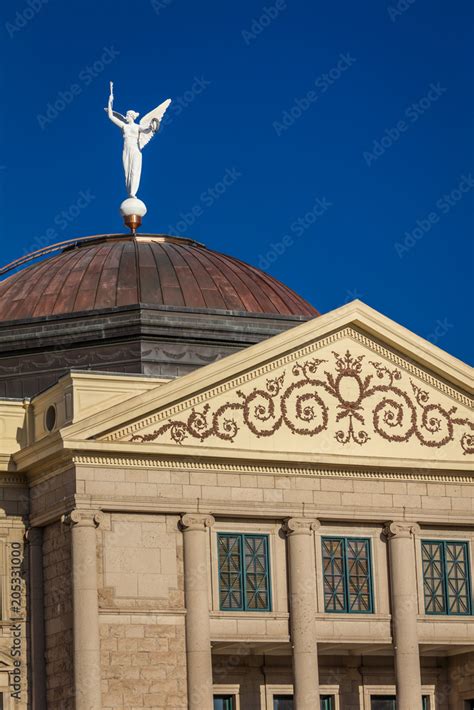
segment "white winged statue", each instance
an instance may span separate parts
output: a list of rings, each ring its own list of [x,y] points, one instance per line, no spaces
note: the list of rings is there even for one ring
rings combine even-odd
[[[159,129],[161,121],[172,99],[166,100],[153,110],[148,113],[136,125],[135,120],[140,115],[132,110],[127,111],[125,116],[113,110],[113,82],[110,82],[110,92],[108,106],[105,110],[110,120],[121,129],[124,139],[123,153],[122,155],[126,186],[129,197],[136,198],[140,182],[142,163],[142,150],[156,133]]]

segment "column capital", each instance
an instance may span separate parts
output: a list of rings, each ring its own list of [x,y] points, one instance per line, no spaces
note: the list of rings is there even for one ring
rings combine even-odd
[[[97,527],[104,521],[104,515],[101,511],[74,509],[60,518],[62,523],[71,527]]]
[[[29,527],[25,532],[24,536],[25,540],[29,545],[41,547],[43,538],[43,529],[40,527]]]
[[[209,514],[190,513],[188,514],[182,514],[180,522],[180,526],[183,532],[192,531],[206,531],[207,528],[214,526],[215,520],[213,516]]]
[[[384,536],[389,540],[395,538],[409,538],[416,535],[420,532],[420,527],[417,523],[402,521],[389,521],[385,523],[383,530]]]
[[[317,519],[301,518],[287,518],[283,524],[283,530],[288,536],[301,534],[310,535],[320,527],[320,523]]]

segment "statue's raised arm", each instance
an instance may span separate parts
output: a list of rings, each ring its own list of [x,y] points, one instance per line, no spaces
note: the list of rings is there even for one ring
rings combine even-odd
[[[109,96],[108,105],[106,109],[104,109],[108,114],[109,119],[116,125],[122,129],[127,122],[126,118],[121,114],[113,110],[113,103],[114,99],[113,88],[113,83],[111,80],[110,85],[110,91]]]

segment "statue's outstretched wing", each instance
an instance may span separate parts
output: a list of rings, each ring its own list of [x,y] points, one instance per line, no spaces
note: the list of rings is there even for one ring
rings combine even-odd
[[[124,116],[120,113],[116,111],[112,111],[114,117],[120,121],[125,124],[127,123],[126,117]],[[108,113],[108,108],[104,108],[104,111]]]
[[[145,115],[140,121],[140,126],[145,132],[140,132],[139,139],[139,144],[140,150],[144,148],[159,129],[161,121],[165,113],[171,102],[171,99],[167,99],[156,108]]]

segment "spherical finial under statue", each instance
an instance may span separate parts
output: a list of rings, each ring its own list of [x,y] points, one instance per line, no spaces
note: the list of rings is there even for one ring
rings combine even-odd
[[[135,234],[136,230],[142,223],[142,219],[147,212],[147,209],[145,203],[136,197],[130,197],[123,201],[120,206],[120,212],[124,220],[125,225],[129,227],[133,234]]]

